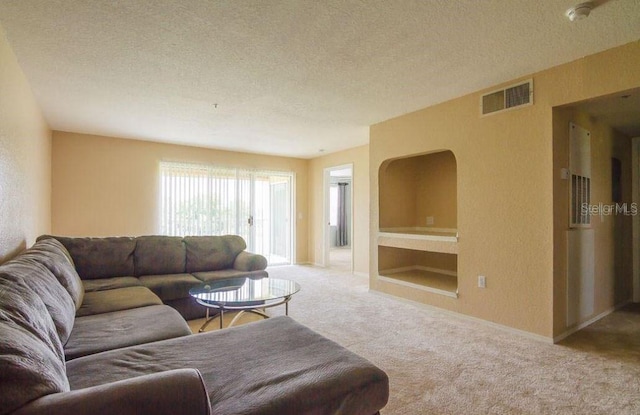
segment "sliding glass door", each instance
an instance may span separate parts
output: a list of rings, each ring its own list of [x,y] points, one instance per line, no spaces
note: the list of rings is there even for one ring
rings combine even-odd
[[[163,234],[180,236],[189,235],[212,235],[235,234],[242,236],[245,240],[249,251],[265,255],[271,265],[292,263],[292,191],[293,173],[235,169],[204,165],[162,162],[160,167],[161,173],[161,229]]]
[[[239,233],[250,243],[249,249],[253,252],[259,253],[267,257],[270,265],[285,264],[291,264],[292,228],[291,224],[292,206],[291,188],[292,184],[292,174],[262,171],[246,172],[248,176],[247,180],[250,184],[247,188],[246,200],[250,200],[243,215],[247,219]]]

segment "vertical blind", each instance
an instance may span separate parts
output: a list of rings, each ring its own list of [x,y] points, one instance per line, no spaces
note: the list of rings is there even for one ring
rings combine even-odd
[[[206,165],[169,162],[160,162],[161,180],[161,229],[163,234],[176,236],[199,235],[243,234],[240,219],[250,215],[250,178],[247,173],[237,169]]]

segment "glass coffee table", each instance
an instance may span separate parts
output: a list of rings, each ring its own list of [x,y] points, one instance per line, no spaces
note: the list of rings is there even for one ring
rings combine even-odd
[[[189,294],[200,304],[206,307],[206,321],[198,331],[202,333],[211,321],[219,317],[221,330],[223,326],[223,320],[225,311],[241,311],[232,320],[227,327],[233,326],[244,312],[256,314],[266,318],[270,317],[262,310],[272,307],[285,304],[285,314],[288,315],[288,303],[293,295],[300,290],[300,286],[296,282],[284,279],[266,277],[256,278],[241,277],[215,280],[190,288]],[[211,308],[219,311],[219,315],[210,317],[209,312]]]

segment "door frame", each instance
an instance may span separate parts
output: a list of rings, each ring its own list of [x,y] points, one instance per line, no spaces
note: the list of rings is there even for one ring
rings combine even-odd
[[[323,177],[323,220],[322,224],[323,234],[322,266],[326,268],[330,267],[330,192],[331,178],[330,174],[332,171],[350,169],[351,171],[351,188],[349,193],[350,209],[349,213],[350,217],[349,231],[351,258],[350,272],[353,272],[354,266],[354,237],[353,239],[354,213],[354,163],[347,163],[341,165],[333,166],[324,168]]]
[[[241,222],[245,220],[249,220],[253,221],[248,227],[247,251],[256,252],[256,243],[257,231],[255,223],[257,214],[256,191],[256,179],[259,175],[270,174],[287,177],[289,181],[289,188],[287,204],[289,209],[288,226],[288,252],[289,254],[288,263],[279,263],[275,266],[284,265],[290,265],[295,263],[296,247],[295,233],[296,231],[295,211],[296,207],[295,199],[296,195],[295,190],[295,181],[296,177],[295,172],[289,171],[282,171],[238,169],[238,174],[241,172],[248,172],[248,176],[250,181],[249,218],[243,218],[238,212],[238,223],[235,225],[239,227]],[[270,186],[269,191],[269,209],[272,210],[272,190]],[[272,250],[272,235],[269,235],[270,240],[269,242],[270,250]],[[271,252],[264,252],[265,256],[271,259]],[[270,216],[269,221],[271,225],[272,219]],[[235,194],[239,194],[238,188]],[[237,184],[240,181],[236,180]],[[236,232],[240,235],[242,233]]]
[[[636,303],[640,302],[640,215],[632,215],[632,222],[632,292],[632,301]],[[640,137],[634,137],[632,141],[632,201],[636,206],[640,206]]]

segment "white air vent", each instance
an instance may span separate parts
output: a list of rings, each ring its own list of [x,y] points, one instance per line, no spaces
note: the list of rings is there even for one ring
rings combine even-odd
[[[526,105],[531,105],[533,102],[533,80],[528,80],[528,81],[486,94],[481,97],[481,113],[484,115],[511,109]]]

